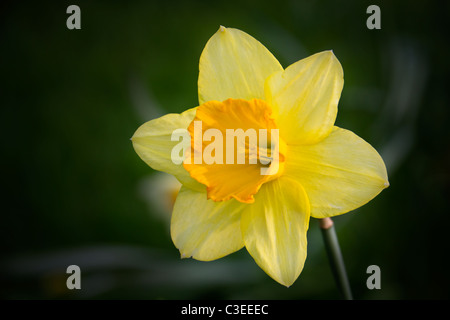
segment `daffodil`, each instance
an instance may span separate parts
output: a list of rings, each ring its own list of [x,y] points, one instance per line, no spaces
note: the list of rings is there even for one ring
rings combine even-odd
[[[182,258],[192,257],[197,260],[208,261],[218,259],[245,247],[258,265],[273,279],[286,286],[292,285],[302,271],[307,253],[307,233],[310,217],[321,218],[336,216],[353,210],[367,203],[389,185],[385,165],[381,157],[371,145],[350,131],[334,126],[338,103],[343,86],[343,69],[332,51],[318,53],[297,62],[284,69],[273,55],[259,42],[248,34],[236,29],[221,27],[207,42],[200,59],[198,85],[199,105],[180,114],[169,114],[143,124],[132,137],[133,146],[138,155],[152,168],[174,175],[183,184],[174,205],[171,221],[171,237]],[[196,152],[207,152],[213,138],[205,139],[208,128],[226,136],[229,129],[279,131],[279,140],[269,140],[264,148],[272,150],[275,143],[279,154],[277,167],[271,175],[260,174],[263,167],[271,168],[273,164],[260,162],[230,163],[219,161],[192,161]],[[184,153],[182,161],[173,161],[173,151],[180,142],[172,136],[179,129],[187,130],[192,140],[189,150]],[[195,123],[202,123],[203,142],[194,144]],[[244,149],[247,161],[254,155],[262,161],[261,145],[257,146],[258,151],[252,155],[248,142]],[[268,158],[273,160],[272,154],[268,151]],[[236,146],[233,151],[240,153]]]

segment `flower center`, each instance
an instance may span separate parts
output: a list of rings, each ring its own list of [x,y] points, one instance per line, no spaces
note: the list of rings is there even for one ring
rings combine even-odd
[[[241,202],[250,203],[254,201],[253,195],[257,193],[262,184],[280,176],[283,172],[286,152],[286,144],[281,139],[269,105],[265,101],[257,99],[250,100],[234,99],[229,99],[223,102],[215,101],[208,101],[197,108],[196,115],[188,128],[191,138],[191,146],[188,150],[183,165],[193,178],[207,186],[207,197],[215,201],[222,201],[234,198]]]

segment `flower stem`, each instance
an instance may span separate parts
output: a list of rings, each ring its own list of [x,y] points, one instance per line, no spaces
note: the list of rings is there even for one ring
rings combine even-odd
[[[345,266],[343,258],[333,222],[331,218],[324,218],[319,220],[320,224],[320,227],[324,241],[326,250],[332,271],[334,277],[338,287],[342,294],[345,300],[349,300],[353,299],[351,290]]]

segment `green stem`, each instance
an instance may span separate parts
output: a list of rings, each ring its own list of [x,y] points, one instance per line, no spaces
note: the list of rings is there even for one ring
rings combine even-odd
[[[342,254],[340,248],[333,221],[329,218],[320,219],[320,227],[324,241],[326,250],[334,277],[338,287],[342,294],[345,300],[349,300],[353,299],[351,290]]]

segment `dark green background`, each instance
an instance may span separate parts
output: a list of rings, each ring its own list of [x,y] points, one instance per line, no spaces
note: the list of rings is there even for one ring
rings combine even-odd
[[[343,66],[345,83],[339,106],[337,125],[351,130],[373,145],[382,154],[387,166],[391,186],[368,204],[352,213],[334,218],[355,298],[362,299],[449,299],[450,293],[448,226],[450,222],[450,129],[448,34],[444,33],[450,13],[448,2],[374,1],[247,1],[146,1],[2,2],[0,9],[0,65],[2,197],[0,244],[0,297],[8,299],[141,299],[229,298],[240,299],[340,299],[331,274],[316,221],[312,219],[308,236],[308,256],[304,270],[293,286],[287,289],[264,274],[244,250],[217,261],[207,263],[181,259],[169,236],[169,224],[157,214],[156,204],[149,203],[142,196],[142,182],[154,173],[135,153],[129,140],[138,126],[154,117],[170,112],[179,112],[197,105],[198,60],[205,44],[221,25],[238,28],[257,38],[286,66],[315,52],[332,49]],[[66,267],[72,264],[80,265],[82,272],[82,289],[71,291],[66,288]],[[367,8],[372,3],[381,7],[381,30],[366,29]],[[66,9],[72,3],[81,7],[81,30],[68,30]],[[373,263],[381,268],[381,290],[368,290],[366,268]]]

